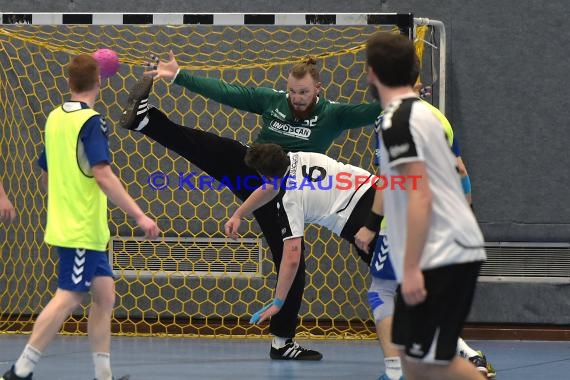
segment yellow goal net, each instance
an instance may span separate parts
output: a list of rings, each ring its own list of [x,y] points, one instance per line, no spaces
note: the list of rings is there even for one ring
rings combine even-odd
[[[55,251],[43,243],[46,197],[39,185],[39,168],[36,161],[43,144],[43,128],[47,114],[68,97],[65,70],[72,55],[109,47],[119,54],[121,66],[117,75],[103,82],[101,98],[94,108],[106,116],[110,129],[110,143],[114,169],[142,209],[157,219],[164,234],[160,240],[150,242],[141,239],[133,221],[113,205],[109,217],[112,239],[109,245],[109,255],[116,275],[117,301],[113,323],[114,332],[120,334],[161,334],[195,336],[259,336],[267,330],[247,324],[251,314],[271,299],[276,278],[270,253],[255,221],[248,221],[242,239],[235,241],[225,239],[222,226],[238,205],[231,191],[179,189],[176,184],[180,173],[202,172],[190,163],[141,135],[114,128],[129,90],[142,74],[143,65],[152,52],[166,59],[168,50],[173,50],[180,65],[198,74],[244,85],[285,89],[287,73],[292,64],[309,56],[315,57],[321,70],[325,97],[336,101],[357,103],[367,101],[364,47],[366,39],[381,26],[373,25],[349,26],[319,25],[295,26],[123,26],[5,25],[0,27],[0,146],[0,175],[6,190],[17,209],[18,222],[0,227],[0,332],[29,332],[33,321],[55,291],[57,266]],[[368,285],[367,270],[349,245],[324,229],[308,226],[306,232],[307,283],[298,332],[310,337],[372,337],[374,332],[365,296]],[[247,143],[253,141],[259,130],[257,116],[225,107],[169,83],[157,82],[149,101],[162,110],[174,121],[184,126],[202,129]],[[371,127],[342,134],[327,153],[332,157],[372,170],[373,143]],[[86,304],[65,323],[64,332],[85,333]],[[171,185],[159,191],[149,186],[149,176],[159,171],[169,177]],[[397,28],[382,26],[396,33]]]

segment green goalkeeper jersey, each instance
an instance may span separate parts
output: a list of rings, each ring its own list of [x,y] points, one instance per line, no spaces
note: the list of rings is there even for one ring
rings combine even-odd
[[[288,96],[286,92],[263,87],[248,87],[227,83],[221,80],[191,75],[187,70],[180,70],[174,82],[194,92],[228,106],[245,111],[261,115],[262,127],[254,142],[261,143],[277,143],[287,151],[301,151],[325,153],[332,143],[344,130],[372,125],[381,111],[379,103],[353,104],[333,102],[320,96],[308,119],[304,120],[296,120],[289,106]]]

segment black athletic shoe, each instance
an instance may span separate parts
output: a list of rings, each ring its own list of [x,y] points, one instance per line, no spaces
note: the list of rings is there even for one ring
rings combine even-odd
[[[149,109],[148,102],[149,94],[153,84],[153,78],[145,76],[133,86],[129,94],[127,105],[124,107],[122,115],[119,122],[120,127],[132,130],[138,130],[142,128],[139,125],[147,114]]]
[[[126,375],[122,377],[117,380],[128,380],[130,379],[130,375]],[[114,376],[113,379],[114,380],[115,380]],[[96,380],[98,379],[93,379]]]
[[[6,372],[0,379],[1,380],[32,380],[32,373],[31,373],[26,377],[21,377],[17,376],[14,372],[14,366],[12,366],[9,371]]]
[[[270,355],[271,359],[278,360],[306,360],[317,361],[322,359],[322,354],[314,350],[309,349],[302,347],[291,339],[288,339],[284,347],[277,349],[271,346]]]

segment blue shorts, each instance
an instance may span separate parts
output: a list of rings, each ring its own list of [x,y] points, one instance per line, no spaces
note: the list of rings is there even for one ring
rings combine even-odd
[[[396,278],[392,264],[389,255],[389,249],[387,240],[387,236],[381,232],[378,237],[376,243],[371,261],[370,267],[370,271],[371,275],[377,278],[388,280],[396,280]]]
[[[93,278],[99,276],[105,276],[114,277],[108,260],[108,256],[107,252],[82,249],[56,247],[59,255],[59,265],[58,288],[76,292],[88,292],[90,288]]]

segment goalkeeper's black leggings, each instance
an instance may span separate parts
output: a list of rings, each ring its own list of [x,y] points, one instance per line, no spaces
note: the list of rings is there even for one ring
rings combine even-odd
[[[248,198],[255,188],[259,187],[262,183],[260,176],[245,164],[244,159],[247,147],[240,142],[203,131],[178,125],[169,120],[160,110],[151,107],[149,111],[149,123],[140,131],[145,135],[158,142],[166,148],[174,151],[191,162],[209,175],[219,181],[223,179],[226,186],[229,180],[232,192],[242,201]],[[305,284],[305,262],[302,254],[300,263],[296,276],[282,308],[279,313],[272,317],[270,323],[270,331],[273,335],[281,337],[294,337]],[[283,244],[277,212],[276,203],[272,201],[253,213],[270,248],[276,271],[279,270],[283,252]],[[242,181],[248,176],[247,187]]]

